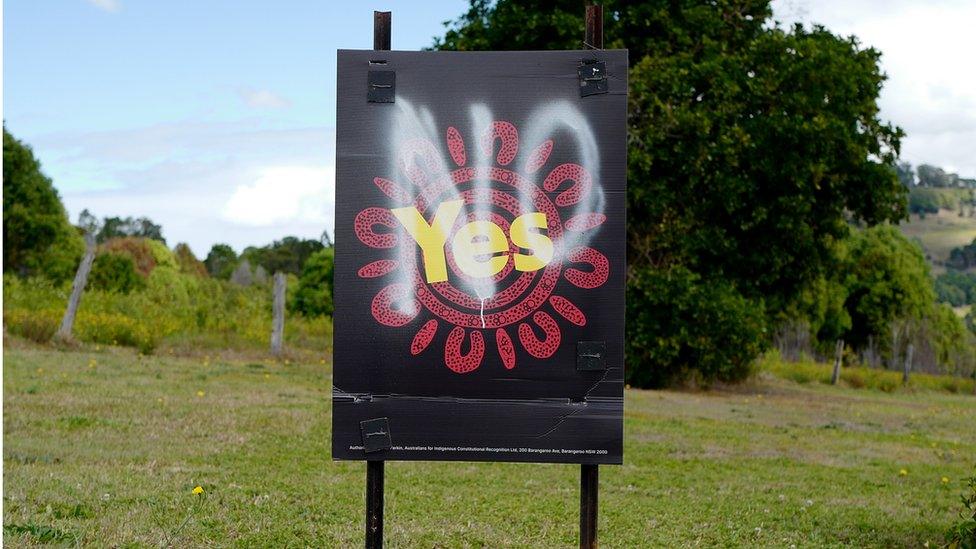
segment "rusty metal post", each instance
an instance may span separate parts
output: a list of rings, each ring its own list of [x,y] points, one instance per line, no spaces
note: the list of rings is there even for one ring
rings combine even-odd
[[[594,549],[598,546],[597,537],[599,478],[599,466],[595,464],[580,464],[580,549]],[[586,48],[597,49],[603,49],[604,45],[603,36],[603,10],[601,5],[587,5],[585,13],[585,33],[584,44]]]
[[[585,34],[584,43],[587,48],[598,49],[603,49],[604,45],[603,36],[603,13],[602,6],[598,5],[587,5],[585,15]]]
[[[366,488],[366,517],[365,548],[370,549],[380,549],[383,545],[383,521],[384,499],[384,461],[367,461]]]
[[[599,470],[598,464],[582,464],[580,480],[580,549],[594,549],[598,546],[597,537]]]
[[[365,548],[370,549],[380,549],[383,545],[383,527],[385,462],[381,460],[367,461],[366,480],[366,509],[365,532]],[[374,11],[374,45],[373,49],[387,51],[391,49],[391,12]]]
[[[374,11],[374,50],[382,50],[387,51],[391,49],[391,12]]]

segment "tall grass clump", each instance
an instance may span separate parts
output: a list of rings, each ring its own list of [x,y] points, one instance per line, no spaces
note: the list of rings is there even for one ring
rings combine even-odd
[[[898,371],[860,366],[843,366],[840,375],[840,384],[857,389],[870,389],[888,392],[917,389],[956,393],[973,392],[974,380],[956,376],[921,373],[911,373],[907,386],[903,383],[902,372]],[[802,357],[793,361],[783,359],[777,350],[773,349],[767,352],[758,362],[758,370],[769,373],[779,378],[788,380],[801,384],[817,383],[830,384],[832,376],[832,364],[818,362],[808,357]]]

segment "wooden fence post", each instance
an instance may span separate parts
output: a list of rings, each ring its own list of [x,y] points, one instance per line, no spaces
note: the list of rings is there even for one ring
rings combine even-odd
[[[83,292],[87,284],[87,280],[94,260],[96,248],[95,235],[90,230],[85,236],[86,248],[85,253],[80,263],[73,282],[71,293],[66,310],[59,328],[55,335],[55,340],[67,342],[72,340],[73,325]]]
[[[842,359],[844,347],[844,343],[842,339],[838,339],[835,346],[835,358],[831,380],[831,384],[835,385],[839,382],[840,376]]]
[[[914,347],[912,343],[907,346],[904,365],[903,378],[903,383],[906,384],[909,382],[909,377],[912,365]]]
[[[271,340],[271,351],[273,355],[278,356],[282,353],[285,306],[286,284],[286,275],[281,271],[274,273],[273,284],[273,320]]]

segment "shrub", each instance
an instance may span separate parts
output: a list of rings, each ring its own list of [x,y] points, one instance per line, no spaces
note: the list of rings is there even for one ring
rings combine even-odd
[[[842,373],[841,379],[847,383],[851,388],[860,389],[866,387],[867,384],[863,375],[857,371],[848,371]]]
[[[83,342],[132,346],[147,354],[162,345],[184,348],[198,347],[264,350],[268,348],[271,322],[271,290],[265,286],[240,287],[225,281],[182,274],[170,268],[157,268],[151,274],[144,288],[127,294],[95,288],[85,291],[75,324],[74,337]],[[10,334],[45,342],[56,331],[66,306],[70,285],[59,285],[42,278],[21,279],[15,276],[3,276],[4,323]],[[309,349],[324,353],[328,351],[331,340],[331,321],[327,318],[307,318],[297,315],[288,317],[285,327],[285,347]]]
[[[157,264],[155,257],[149,245],[150,240],[145,238],[137,237],[116,237],[108,240],[99,247],[99,253],[114,253],[127,256],[133,261],[136,271],[143,277],[148,277]]]
[[[32,310],[18,309],[4,312],[4,328],[10,333],[40,343],[44,343],[51,340],[59,327],[63,312],[49,309],[41,310]]]
[[[74,329],[76,337],[83,341],[108,345],[118,345],[134,347],[144,354],[151,354],[158,344],[162,331],[156,326],[151,326],[147,323],[118,314],[96,313],[79,314],[76,320]]]
[[[960,513],[961,521],[950,528],[946,533],[947,546],[952,549],[976,549],[976,467],[974,467],[973,475],[967,479],[967,493],[962,495],[960,499],[963,505],[963,509]]]
[[[290,302],[292,309],[306,315],[311,316],[331,315],[333,311],[333,296],[334,248],[329,247],[313,253],[303,267],[298,281],[297,288]]]
[[[174,249],[173,253],[181,273],[188,274],[200,277],[204,277],[208,276],[207,268],[193,253],[188,244],[184,243],[178,243]]]
[[[640,387],[659,386],[685,379],[695,371],[705,383],[715,380],[734,381],[743,379],[750,374],[753,361],[764,350],[765,326],[762,304],[751,301],[743,296],[727,281],[704,281],[697,275],[683,268],[665,270],[649,269],[633,270],[628,290],[626,351],[628,364],[626,376],[628,383]]]
[[[88,280],[89,288],[124,293],[128,293],[133,290],[144,287],[145,283],[136,271],[135,264],[130,256],[112,252],[106,252],[96,256]]]

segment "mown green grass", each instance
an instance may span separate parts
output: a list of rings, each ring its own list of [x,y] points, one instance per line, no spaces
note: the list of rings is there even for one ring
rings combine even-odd
[[[362,545],[364,465],[330,460],[330,368],[325,358],[285,364],[246,356],[141,357],[130,350],[112,348],[59,351],[7,339],[4,356],[4,542],[14,547],[46,542],[100,546],[291,546],[342,547]],[[976,397],[925,391],[888,393],[785,381],[765,373],[748,385],[702,393],[627,390],[625,414],[625,465],[601,467],[600,538],[604,547],[690,546],[911,546],[941,542],[943,530],[955,520],[963,479],[976,460]],[[550,547],[576,545],[578,518],[578,466],[564,465],[392,462],[386,466],[386,530],[388,546]],[[197,484],[206,490],[201,496],[191,494]]]

